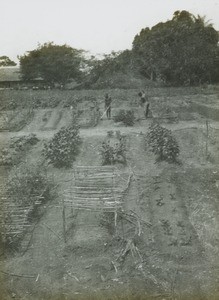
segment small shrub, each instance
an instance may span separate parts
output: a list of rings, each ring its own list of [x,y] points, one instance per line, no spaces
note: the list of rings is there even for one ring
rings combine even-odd
[[[100,153],[102,157],[102,165],[111,165],[117,163],[121,163],[125,164],[126,162],[126,154],[125,156],[126,148],[125,141],[124,137],[123,137],[119,139],[118,142],[113,145],[110,144],[110,140],[109,140],[106,142],[104,141],[100,150]]]
[[[100,151],[102,158],[102,165],[110,165],[114,163],[114,148],[110,145],[109,141],[107,142],[103,142]]]
[[[161,225],[163,229],[165,234],[168,235],[172,235],[172,233],[171,226],[169,221],[165,219],[163,219],[159,222],[161,222]]]
[[[7,183],[7,188],[6,192],[7,197],[11,199],[13,202],[18,204],[22,206],[34,205],[36,198],[41,195],[48,196],[48,192],[47,188],[51,190],[52,188],[52,183],[48,180],[46,170],[43,166],[39,166],[34,164],[28,165],[23,163],[17,167],[14,167],[13,172],[11,172],[8,178]],[[44,198],[44,201],[49,200]]]
[[[115,116],[114,117],[114,121],[117,122],[123,122],[124,125],[129,126],[133,126],[134,124],[135,119],[134,112],[131,110],[119,110],[118,114]]]
[[[59,168],[62,167],[69,167],[70,165],[75,159],[79,152],[79,147],[81,143],[81,139],[79,135],[79,127],[76,125],[71,125],[73,126],[65,127],[61,128],[59,132],[57,132],[49,143],[44,146],[43,152],[48,162]]]
[[[114,131],[110,130],[111,131],[107,131],[107,137],[110,138],[114,136]]]
[[[146,137],[147,142],[152,152],[156,155],[157,155],[157,160],[166,161],[172,163],[176,163],[180,150],[179,151],[179,146],[176,140],[173,136],[171,130],[164,128],[158,124],[156,123],[152,123],[149,128],[149,131]]]

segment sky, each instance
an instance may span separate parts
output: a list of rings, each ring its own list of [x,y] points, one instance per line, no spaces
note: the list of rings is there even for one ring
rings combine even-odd
[[[17,62],[17,55],[22,55],[27,51],[33,50],[40,44],[53,41],[54,43],[59,45],[66,44],[74,48],[87,50],[92,54],[110,53],[112,51],[118,51],[127,49],[131,49],[133,38],[139,33],[142,28],[155,26],[158,22],[164,22],[171,19],[175,10],[186,10],[196,15],[206,16],[206,20],[210,20],[216,30],[219,30],[219,0],[0,0],[1,13],[0,20],[1,35],[0,42],[0,55],[6,55]]]

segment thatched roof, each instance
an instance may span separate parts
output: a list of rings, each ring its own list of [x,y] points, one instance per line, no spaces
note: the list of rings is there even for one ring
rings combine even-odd
[[[19,67],[0,67],[0,82],[11,82],[20,81],[22,80],[20,75],[20,71]]]

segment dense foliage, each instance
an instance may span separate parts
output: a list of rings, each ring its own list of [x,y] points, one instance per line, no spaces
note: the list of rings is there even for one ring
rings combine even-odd
[[[100,77],[107,75],[110,75],[115,72],[121,71],[125,71],[127,66],[130,62],[131,56],[131,51],[129,50],[124,50],[126,51],[117,52],[113,52],[110,54],[105,54],[103,58],[104,59],[97,59],[94,57],[91,58],[89,62],[91,68],[91,72],[90,73],[93,81],[95,81]]]
[[[134,124],[135,119],[134,112],[131,110],[125,110],[121,109],[114,117],[115,118],[113,118],[115,122],[123,122],[124,125],[129,126],[133,126]]]
[[[64,85],[71,79],[79,80],[81,73],[80,69],[83,61],[83,51],[76,49],[70,47],[66,45],[55,45],[52,43],[46,43],[40,46],[36,49],[28,52],[24,56],[19,57],[20,61],[21,73],[24,80],[29,80],[37,78],[42,78],[47,82],[52,85],[58,83]]]
[[[48,162],[59,168],[62,167],[70,167],[72,162],[74,161],[79,152],[79,147],[81,143],[81,139],[79,135],[79,127],[76,125],[71,125],[73,126],[65,127],[61,128],[54,136],[50,142],[44,146],[43,152]]]
[[[7,56],[0,56],[0,67],[15,66],[16,66],[16,63],[13,61]]]
[[[134,68],[134,65],[132,55],[132,50],[125,50],[123,51],[115,52],[113,51],[109,54],[104,54],[101,60],[93,56],[87,61],[87,75],[84,82],[83,87],[91,87],[100,88],[104,86],[110,87],[117,86],[114,80],[118,81],[118,85],[121,85],[120,78],[124,76],[128,76]]]
[[[147,144],[149,145],[150,149],[157,157],[157,161],[166,161],[172,163],[176,163],[179,153],[180,153],[179,146],[171,131],[161,126],[157,123],[152,123],[149,128],[149,130],[146,137]]]
[[[219,60],[218,33],[211,24],[206,23],[204,19],[199,16],[197,17],[186,11],[176,11],[172,19],[164,23],[159,23],[150,29],[148,28],[142,29],[140,33],[135,36],[133,43],[133,54],[141,72],[146,77],[155,80],[159,80],[176,85],[184,85],[197,84],[207,82],[211,83],[217,81],[219,77]]]
[[[29,80],[40,77],[52,85],[55,83],[65,85],[69,79],[82,79],[82,69],[85,76],[81,87],[104,86],[104,83],[111,87],[116,86],[116,81],[120,81],[120,77],[129,76],[132,82],[132,77],[141,79],[141,75],[150,80],[166,83],[173,85],[192,85],[217,82],[219,78],[219,59],[218,32],[214,29],[212,25],[205,21],[205,17],[195,16],[184,10],[175,12],[172,19],[166,22],[157,24],[151,28],[142,29],[142,31],[134,37],[132,50],[127,50],[104,55],[102,59],[98,59],[93,56],[85,60],[82,50],[78,50],[66,45],[59,46],[52,43],[46,43],[20,57],[21,72],[24,80]]]

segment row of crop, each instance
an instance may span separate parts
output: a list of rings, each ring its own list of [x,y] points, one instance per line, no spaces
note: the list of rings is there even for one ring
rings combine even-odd
[[[21,91],[7,90],[3,90],[5,91],[0,91],[1,100],[0,109],[3,110],[13,110],[19,108],[19,109],[32,107],[33,108],[53,108],[57,106],[63,98],[63,96],[66,98],[71,97],[72,97],[72,93],[65,93],[65,95],[60,91]]]
[[[57,167],[69,167],[76,158],[80,150],[81,140],[79,132],[79,126],[74,124],[68,127],[64,127],[59,130],[49,142],[44,145],[43,154],[47,161]],[[171,131],[161,126],[157,122],[152,122],[146,137],[147,144],[149,148],[155,155],[157,161],[166,161],[170,163],[178,163],[178,158],[180,151],[178,143]],[[117,163],[117,162],[126,163],[126,141],[123,135],[121,135],[120,131],[116,131],[115,136],[113,131],[109,131],[107,137],[102,144],[99,152],[101,156],[103,165],[109,165]],[[127,117],[130,117],[129,113]]]
[[[1,90],[0,93],[1,102],[0,105],[0,110],[7,110],[19,108],[25,108],[29,107],[38,108],[55,108],[61,101],[65,107],[72,106],[74,102],[78,102],[83,101],[83,102],[90,101],[95,98],[100,102],[104,102],[104,96],[107,91],[109,93],[113,100],[117,100],[113,104],[116,105],[120,102],[125,102],[132,103],[138,100],[138,94],[139,90],[135,89],[122,89],[116,88],[118,89],[90,90],[39,90],[33,91],[29,90],[25,91],[19,90]],[[195,95],[199,94],[199,98],[203,98],[205,103],[205,96],[213,93],[217,94],[218,90],[218,86],[213,86],[205,88],[201,87],[165,88],[155,88],[151,87],[147,88],[146,94],[150,98],[174,97],[174,101],[181,101],[187,94],[187,98],[191,96],[191,100],[194,94]]]
[[[19,131],[25,126],[30,123],[33,118],[34,114],[34,113],[33,109],[22,109],[18,110],[13,110],[5,112],[5,111],[1,113],[1,118],[0,131]]]
[[[78,91],[66,90],[62,91],[58,90],[54,90],[42,91],[43,90],[35,91],[23,91],[5,90],[1,90],[0,93],[1,101],[0,106],[0,110],[11,110],[29,108],[55,108],[61,103],[63,107],[71,107],[71,106],[75,107],[76,104],[81,103],[85,105],[88,103],[92,103],[98,99],[100,100],[104,100],[104,92],[100,93],[95,91],[86,92]]]
[[[30,134],[26,136],[17,137],[13,137],[10,141],[7,147],[3,147],[0,151],[0,165],[6,166],[10,166],[18,164],[22,159],[27,151],[34,145],[39,141],[35,134]]]

